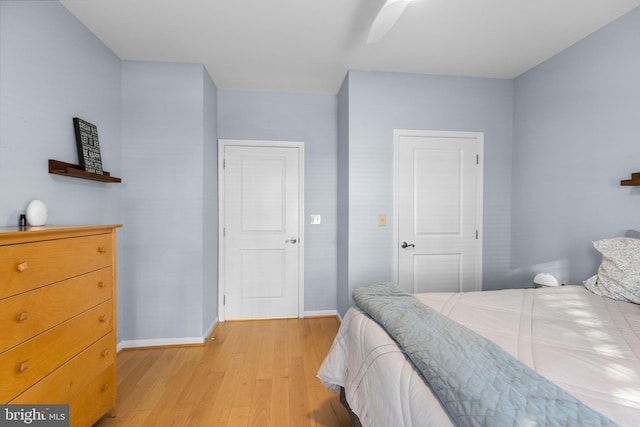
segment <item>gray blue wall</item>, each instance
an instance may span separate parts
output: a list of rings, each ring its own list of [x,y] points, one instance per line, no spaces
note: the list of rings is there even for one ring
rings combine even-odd
[[[338,130],[338,145],[337,150],[338,160],[337,181],[338,185],[337,196],[337,210],[338,214],[337,227],[337,253],[338,257],[337,264],[337,312],[343,315],[351,304],[351,292],[348,285],[349,281],[349,79],[347,75],[338,94],[338,112],[337,116]]]
[[[205,182],[205,170],[209,180],[218,167],[215,146],[215,116],[204,116],[215,112],[215,87],[202,65],[128,61],[122,61],[122,109],[123,173],[127,179],[122,183],[123,201],[123,222],[127,225],[122,234],[125,264],[120,281],[124,288],[118,305],[123,314],[120,336],[125,340],[192,338],[201,337],[214,319],[208,309],[207,324],[204,313],[207,308],[217,312],[217,298],[211,291],[211,280],[217,280],[217,269],[210,270],[210,265],[217,265],[217,247],[212,247],[216,241],[210,222],[217,223],[212,202],[216,195],[214,181]],[[212,299],[203,305],[204,294]],[[205,219],[205,203],[209,217]],[[205,284],[205,271],[208,277]]]
[[[49,209],[49,223],[83,224],[120,222],[120,190],[117,184],[109,184],[48,174],[48,158],[73,163],[78,162],[72,118],[79,117],[97,125],[104,169],[116,176],[122,175],[120,95],[120,59],[57,2],[45,1],[0,1],[0,226],[17,226],[19,215],[32,199],[42,199]]]
[[[515,82],[512,218],[514,284],[528,284],[536,272],[551,271],[564,283],[579,283],[596,272],[600,257],[591,245],[592,241],[621,235],[628,228],[640,228],[640,188],[620,186],[620,179],[629,179],[631,172],[640,172],[640,138],[637,130],[640,119],[640,7],[514,80]]]
[[[484,191],[483,290],[498,289],[513,286],[509,279],[510,269],[511,143],[512,134],[513,80],[505,80],[435,76],[411,74],[350,71],[343,91],[348,91],[348,136],[340,139],[341,149],[348,149],[348,165],[339,167],[341,171],[348,169],[345,179],[348,183],[348,241],[341,241],[341,252],[348,251],[348,283],[341,274],[338,306],[342,315],[346,304],[344,288],[348,289],[349,298],[353,289],[378,281],[393,279],[393,230],[391,226],[381,227],[377,226],[377,214],[386,212],[388,225],[393,223],[393,129],[451,130],[484,132]]]
[[[204,91],[203,98],[203,147],[202,158],[203,166],[202,194],[203,202],[202,229],[203,263],[203,289],[201,301],[202,307],[202,331],[206,332],[218,318],[218,208],[217,177],[218,173],[217,152],[218,138],[217,133],[218,101],[217,88],[208,73],[203,68],[203,87]]]
[[[305,158],[304,195],[305,209],[304,222],[305,235],[304,252],[305,312],[336,310],[336,233],[337,213],[336,209],[337,145],[336,96],[327,95],[299,95],[221,90],[218,93],[218,106],[219,139],[241,139],[295,141],[304,142]],[[322,220],[320,225],[309,225],[310,214],[320,214]]]

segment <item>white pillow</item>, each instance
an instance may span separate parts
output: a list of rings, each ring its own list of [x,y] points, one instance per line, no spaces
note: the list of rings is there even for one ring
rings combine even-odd
[[[614,299],[640,304],[640,239],[625,237],[606,239],[594,242],[594,246],[602,255],[602,261],[597,274],[583,282],[584,286],[592,292],[596,294]]]

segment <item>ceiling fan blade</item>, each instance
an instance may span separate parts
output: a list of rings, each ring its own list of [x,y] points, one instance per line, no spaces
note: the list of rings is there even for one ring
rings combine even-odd
[[[393,26],[400,17],[408,5],[413,0],[387,0],[376,17],[373,22],[368,36],[367,43],[374,43],[380,41]]]

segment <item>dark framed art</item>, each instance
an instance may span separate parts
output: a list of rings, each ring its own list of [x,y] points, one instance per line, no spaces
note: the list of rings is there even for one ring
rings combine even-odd
[[[80,168],[88,172],[99,174],[103,173],[98,134],[96,126],[86,121],[79,118],[73,118],[74,128],[75,132],[79,163]]]

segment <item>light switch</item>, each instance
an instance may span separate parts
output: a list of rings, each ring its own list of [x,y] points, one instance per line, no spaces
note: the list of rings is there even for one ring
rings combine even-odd
[[[378,226],[382,227],[386,226],[386,214],[379,214],[378,217]]]
[[[317,225],[317,224],[321,224],[321,216],[319,215],[314,214],[310,215],[310,224]]]

